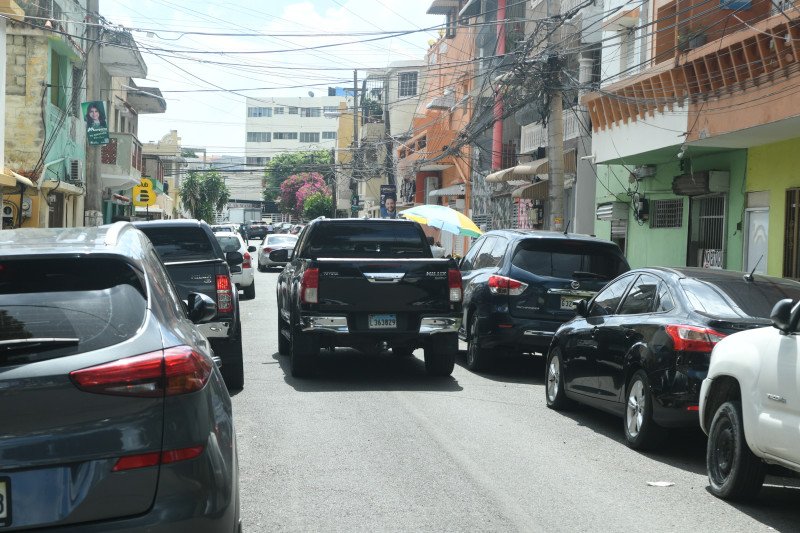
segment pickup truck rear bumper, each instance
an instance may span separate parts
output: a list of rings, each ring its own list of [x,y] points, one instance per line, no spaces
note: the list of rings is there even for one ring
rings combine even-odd
[[[300,318],[301,329],[305,332],[315,332],[339,334],[349,334],[351,333],[346,316],[335,316],[301,315]],[[429,335],[443,333],[457,333],[460,326],[460,318],[456,317],[438,316],[427,316],[420,319],[420,326],[417,333],[421,335]],[[395,332],[391,330],[376,330],[373,332],[358,332],[361,333],[373,333],[385,335],[395,333],[409,333],[407,332]]]

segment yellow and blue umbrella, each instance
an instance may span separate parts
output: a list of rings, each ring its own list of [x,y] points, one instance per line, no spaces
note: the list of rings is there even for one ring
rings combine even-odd
[[[461,213],[446,206],[428,204],[412,207],[401,212],[400,216],[416,222],[443,230],[456,235],[460,235],[472,237],[478,237],[483,234],[480,229],[475,225],[473,221]]]

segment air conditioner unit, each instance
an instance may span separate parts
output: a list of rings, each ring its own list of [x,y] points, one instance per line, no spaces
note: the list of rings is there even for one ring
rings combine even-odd
[[[85,181],[83,173],[83,162],[78,159],[71,159],[69,162],[69,174],[68,181],[75,183],[82,183]]]

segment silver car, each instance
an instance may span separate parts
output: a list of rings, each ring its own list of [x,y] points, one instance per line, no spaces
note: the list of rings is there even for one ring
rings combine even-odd
[[[216,303],[206,295],[190,292],[186,303],[181,301],[147,236],[126,222],[103,227],[6,230],[0,248],[0,457],[0,530],[54,529],[90,533],[117,531],[199,532],[234,531],[240,528],[238,466],[231,400],[206,340],[194,324],[213,318]]]
[[[269,259],[270,252],[281,249],[286,249],[293,250],[298,239],[298,235],[284,234],[271,234],[266,237],[259,247],[258,256],[258,267],[259,271],[263,272],[272,267],[280,267],[285,266],[286,262],[275,262]]]

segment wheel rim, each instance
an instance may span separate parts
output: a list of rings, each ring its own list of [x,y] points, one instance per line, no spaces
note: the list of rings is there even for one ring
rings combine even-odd
[[[735,437],[732,425],[728,418],[724,418],[719,420],[712,435],[711,450],[711,455],[709,463],[709,473],[713,480],[718,485],[722,485],[728,478],[730,474],[734,463],[735,449]]]
[[[553,355],[550,360],[550,363],[548,368],[547,383],[547,395],[549,402],[554,402],[559,391],[560,367],[560,360],[557,355]]]
[[[637,437],[641,431],[644,419],[644,412],[646,399],[645,396],[644,385],[642,381],[637,379],[631,387],[629,392],[626,413],[626,425],[628,433],[632,438]]]
[[[470,332],[467,353],[467,361],[470,366],[474,365],[476,357],[475,350],[477,349],[476,342],[476,336],[477,328],[476,321],[474,318],[470,323]]]

